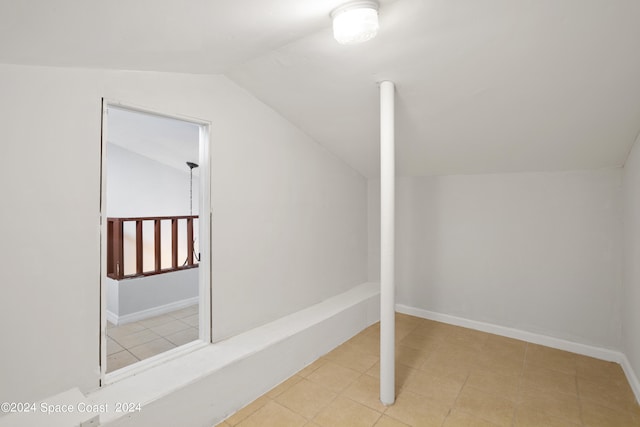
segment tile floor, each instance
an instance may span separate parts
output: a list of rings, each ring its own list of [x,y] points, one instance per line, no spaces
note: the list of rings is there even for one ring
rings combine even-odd
[[[640,410],[621,367],[617,364],[503,337],[399,314],[396,321],[397,361],[396,377],[397,399],[393,406],[385,407],[379,401],[379,324],[373,325],[262,396],[218,425],[222,427],[315,426],[337,427],[456,426],[610,426],[615,427],[640,426]]]
[[[108,323],[107,328],[107,373],[124,367],[195,340],[198,338],[198,304],[162,315],[118,326]]]

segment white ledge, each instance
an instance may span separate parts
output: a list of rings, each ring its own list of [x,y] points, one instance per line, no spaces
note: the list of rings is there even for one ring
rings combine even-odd
[[[109,411],[100,415],[100,423],[107,423],[115,420],[127,414],[112,412],[118,402],[140,403],[144,412],[144,406],[208,376],[238,361],[242,360],[320,323],[358,304],[379,294],[379,285],[375,283],[365,283],[337,296],[328,299],[320,303],[218,343],[212,344],[138,373],[90,393],[86,399],[92,404],[107,405]],[[369,324],[378,321],[374,314]]]

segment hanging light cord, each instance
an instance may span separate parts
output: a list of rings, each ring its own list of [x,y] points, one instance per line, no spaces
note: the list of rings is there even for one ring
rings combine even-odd
[[[190,194],[189,192],[190,198],[190,216],[193,216],[193,212],[192,208],[193,200],[192,188],[193,184],[193,167],[190,167]],[[193,244],[193,254],[196,261],[200,262],[200,254],[195,252],[195,244],[196,240],[194,237]],[[186,265],[188,261],[188,257],[184,260],[183,266],[185,266]]]

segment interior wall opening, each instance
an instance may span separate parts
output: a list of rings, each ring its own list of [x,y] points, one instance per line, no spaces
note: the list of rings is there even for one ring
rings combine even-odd
[[[103,108],[103,130],[102,163],[103,168],[102,209],[102,287],[101,368],[103,377],[135,368],[140,362],[153,363],[170,353],[197,342],[210,342],[208,290],[209,270],[206,255],[209,247],[208,148],[208,124],[105,102]]]

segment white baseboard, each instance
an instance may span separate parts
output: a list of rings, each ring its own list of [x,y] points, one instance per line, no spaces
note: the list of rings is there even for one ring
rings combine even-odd
[[[468,319],[398,304],[395,308],[398,312],[445,323],[490,333],[546,346],[571,352],[596,358],[603,360],[621,363],[622,355],[619,351],[592,346],[534,333],[512,328],[497,325]]]
[[[116,325],[120,325],[146,319],[147,318],[164,314],[184,308],[197,304],[199,301],[199,297],[194,297],[167,304],[136,312],[121,316],[119,316],[107,310],[107,320]]]
[[[622,361],[620,362],[626,376],[639,404],[640,404],[640,381],[638,377],[626,355],[622,354]]]
[[[485,332],[546,346],[579,354],[603,360],[619,363],[622,367],[633,390],[637,400],[640,404],[640,383],[630,363],[625,355],[619,351],[587,345],[566,340],[493,324],[477,321],[403,305],[397,303],[395,311],[405,314]]]
[[[118,315],[108,310],[106,310],[106,313],[107,321],[115,325],[118,325],[118,319],[119,321]]]

